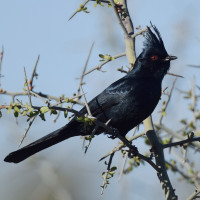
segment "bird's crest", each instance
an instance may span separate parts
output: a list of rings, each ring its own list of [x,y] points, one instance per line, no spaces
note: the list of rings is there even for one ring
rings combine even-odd
[[[144,42],[144,46],[148,48],[159,46],[159,48],[161,48],[165,49],[163,41],[159,31],[158,30],[154,24],[153,26],[151,22],[151,25],[155,33],[153,33],[153,31],[149,28],[151,27],[147,27],[148,29],[148,31],[146,33],[145,38],[146,36],[146,41]]]

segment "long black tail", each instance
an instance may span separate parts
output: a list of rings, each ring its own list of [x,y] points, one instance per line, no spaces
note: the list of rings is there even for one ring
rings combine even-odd
[[[80,135],[90,135],[84,132],[84,127],[83,123],[80,123],[74,120],[65,126],[41,138],[30,144],[18,150],[11,153],[7,156],[6,156],[4,160],[5,162],[9,162],[18,163],[22,161],[36,153],[40,151],[58,143],[68,138]]]

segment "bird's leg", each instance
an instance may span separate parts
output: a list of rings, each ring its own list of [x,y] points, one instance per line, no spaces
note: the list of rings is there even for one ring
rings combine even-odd
[[[128,148],[130,149],[126,152],[128,152],[128,157],[131,158],[132,158],[139,155],[137,154],[139,153],[137,147],[136,146],[132,146],[132,148]]]
[[[121,135],[120,131],[116,128],[111,127],[109,127],[113,130],[111,134],[113,135],[107,137],[111,138],[114,139],[114,138],[118,138],[129,148],[128,152],[128,156],[129,158],[133,158],[133,157],[138,155],[138,150],[136,146],[132,145],[132,142],[128,141],[126,138]]]
[[[112,139],[119,138],[118,136],[120,135],[120,137],[122,137],[118,129],[111,126],[110,127],[112,131],[113,132],[109,132],[110,135],[107,137]]]

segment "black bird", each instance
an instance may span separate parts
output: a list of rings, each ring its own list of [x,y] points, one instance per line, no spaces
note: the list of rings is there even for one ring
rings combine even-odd
[[[144,43],[144,47],[142,53],[137,58],[133,69],[125,76],[112,84],[88,103],[90,109],[93,116],[97,118],[100,121],[105,123],[110,119],[109,125],[124,137],[127,133],[129,131],[140,123],[152,113],[159,101],[161,94],[161,84],[163,79],[170,67],[170,61],[178,58],[174,56],[169,56],[164,46],[163,41],[159,32],[155,26],[152,26],[154,34],[149,27],[146,33],[146,39]],[[40,151],[71,137],[83,135],[81,136],[91,135],[96,125],[88,125],[85,127],[84,123],[79,121],[74,117],[67,125],[51,133],[20,149],[9,154],[4,160],[7,162],[19,163],[30,156]],[[103,128],[99,128],[95,131],[95,135],[103,133],[111,134]],[[85,106],[80,111],[80,115],[84,115],[88,112]]]

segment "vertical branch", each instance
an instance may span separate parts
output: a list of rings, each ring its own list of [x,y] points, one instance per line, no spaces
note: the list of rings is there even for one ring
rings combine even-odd
[[[2,68],[2,64],[4,53],[4,49],[2,45],[2,51],[0,53],[0,88],[1,86],[1,79],[2,75],[1,72]]]
[[[152,146],[152,150],[155,154],[156,164],[158,168],[159,169],[157,173],[163,190],[164,190],[165,196],[167,200],[175,200],[178,198],[175,194],[166,170],[163,150],[163,146],[159,141],[154,130],[152,120],[150,115],[148,118],[144,120],[145,131],[148,138]],[[126,48],[126,55],[131,67],[131,70],[134,66],[135,60],[136,60],[135,47],[135,38],[130,36],[134,34],[133,24],[131,18],[130,18],[128,9],[127,4],[127,0],[119,0],[119,2],[114,6],[112,7],[115,9],[115,13],[117,13],[118,21],[119,19],[119,13],[120,15],[120,19],[123,24],[123,27],[120,23],[123,29],[125,27],[126,31],[124,31],[124,36]],[[116,5],[120,6],[120,8],[116,9]],[[112,6],[113,4],[113,0],[111,0]]]
[[[127,6],[127,1],[125,0],[119,0],[118,3],[119,4],[114,4],[114,2],[115,1],[111,0],[111,3],[117,16],[118,21],[122,28],[124,33],[125,44],[126,48],[126,55],[130,65],[131,70],[132,69],[134,65],[136,59],[135,48],[135,37],[131,37],[134,33],[133,23],[132,23]],[[120,9],[117,9],[115,5],[120,6]]]
[[[151,116],[150,116],[142,122],[144,122],[145,131],[148,138],[152,146],[152,151],[154,152],[155,156],[156,165],[158,166],[159,170],[157,173],[159,179],[163,190],[164,190],[165,196],[167,200],[176,200],[177,198],[177,197],[172,186],[169,178],[167,172],[165,165],[165,161],[163,149],[163,146],[159,141],[154,130]]]
[[[136,59],[135,46],[135,38],[132,38],[131,35],[134,34],[134,29],[132,21],[130,17],[127,5],[127,1],[125,0],[123,0],[122,3],[124,9],[125,15],[126,16],[122,16],[122,21],[128,33],[128,35],[124,35],[126,48],[126,55],[128,59],[129,63],[131,67],[131,70],[133,67]]]

